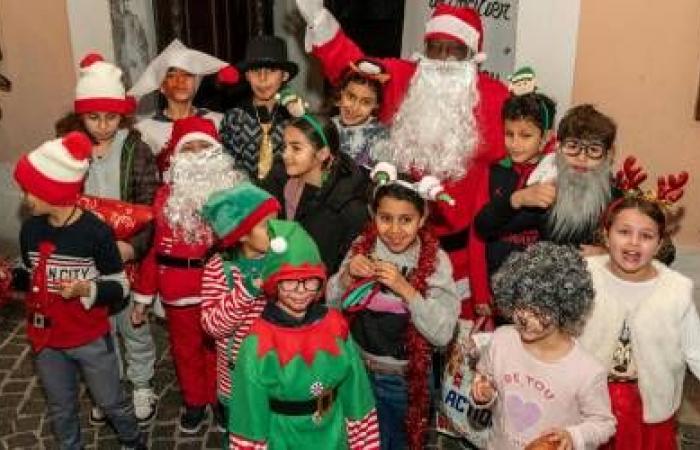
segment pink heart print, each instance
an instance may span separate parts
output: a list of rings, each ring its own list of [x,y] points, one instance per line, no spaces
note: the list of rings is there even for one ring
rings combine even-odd
[[[539,405],[533,402],[525,402],[517,395],[511,395],[506,396],[505,405],[506,413],[509,421],[511,424],[518,432],[522,432],[536,424],[541,416],[541,411]]]

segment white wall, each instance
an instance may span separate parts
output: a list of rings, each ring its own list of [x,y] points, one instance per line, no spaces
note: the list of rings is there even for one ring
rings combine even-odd
[[[108,61],[114,61],[115,56],[113,42],[110,15],[109,0],[66,0],[67,9],[74,65],[76,69],[81,59],[89,52],[99,52]]]
[[[535,69],[541,91],[557,101],[558,118],[571,104],[577,44],[581,0],[520,0],[516,41],[516,67],[529,65]]]

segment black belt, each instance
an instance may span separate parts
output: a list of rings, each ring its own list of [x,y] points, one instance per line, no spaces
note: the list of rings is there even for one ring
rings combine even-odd
[[[167,255],[158,253],[160,254],[156,254],[156,260],[158,264],[170,267],[183,268],[189,269],[192,268],[203,268],[205,264],[205,259],[201,258],[180,258]]]
[[[35,312],[30,314],[29,319],[30,324],[35,328],[39,329],[43,329],[51,327],[51,318],[45,315],[40,313]]]
[[[275,399],[269,399],[270,410],[278,414],[290,416],[297,416],[312,415],[319,418],[329,411],[337,394],[337,388],[325,391],[319,396],[313,399],[306,401],[290,401]]]

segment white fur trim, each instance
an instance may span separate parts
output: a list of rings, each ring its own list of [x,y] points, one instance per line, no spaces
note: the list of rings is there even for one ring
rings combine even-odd
[[[273,238],[270,243],[270,247],[273,252],[279,254],[284,253],[287,249],[288,245],[287,240],[283,237],[279,236],[274,238]]]
[[[314,19],[313,23],[308,23],[305,36],[305,50],[307,53],[312,51],[314,46],[319,47],[331,41],[336,35],[340,29],[338,22],[328,10],[324,8],[322,12]]]
[[[542,158],[528,178],[526,184],[529,186],[538,183],[552,181],[556,180],[558,173],[555,160],[555,153],[550,153]]]
[[[462,20],[450,15],[440,15],[430,19],[426,25],[426,34],[435,33],[445,33],[460,39],[463,43],[472,49],[478,51],[479,34],[477,30],[466,23]]]
[[[50,179],[61,182],[79,182],[84,178],[89,166],[88,159],[80,161],[75,159],[66,149],[62,144],[60,139],[46,142],[28,155],[29,162],[40,172]]]
[[[75,96],[77,100],[93,98],[107,98],[124,99],[125,95],[125,89],[121,80],[122,74],[122,70],[109,62],[99,61],[80,69],[78,81],[76,85],[76,92]]]
[[[378,162],[372,170],[370,174],[370,179],[374,181],[379,181],[374,178],[379,174],[384,173],[388,175],[388,179],[386,182],[397,180],[397,168],[393,164],[386,162]]]
[[[215,147],[221,145],[220,142],[208,134],[201,132],[192,132],[183,136],[178,142],[174,149],[174,154],[177,154],[185,144],[196,140],[200,140],[205,141],[211,144]]]

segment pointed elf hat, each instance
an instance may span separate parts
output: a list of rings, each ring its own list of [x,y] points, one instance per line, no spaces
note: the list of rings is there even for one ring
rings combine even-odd
[[[270,250],[267,256],[267,263],[262,271],[263,289],[268,296],[277,296],[277,282],[284,280],[298,280],[316,277],[324,280],[328,277],[316,243],[298,222],[279,220],[269,220],[268,225],[271,239]]]
[[[130,95],[140,97],[159,89],[167,73],[170,68],[177,68],[197,76],[209,75],[217,73],[219,82],[225,84],[234,84],[238,82],[239,75],[237,70],[224,61],[200,51],[188,48],[177,39],[174,39],[158,56],[154,58],[129,91]]]
[[[217,192],[211,195],[200,213],[220,240],[220,247],[226,248],[236,244],[241,238],[247,234],[262,220],[269,215],[279,211],[281,207],[278,201],[268,193],[249,182],[243,182],[235,187]]]

